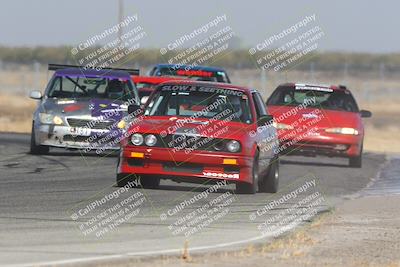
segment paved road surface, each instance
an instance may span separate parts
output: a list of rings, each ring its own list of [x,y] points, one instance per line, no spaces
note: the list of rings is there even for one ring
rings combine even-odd
[[[60,263],[72,263],[84,260],[171,253],[177,253],[188,239],[189,249],[198,250],[231,249],[246,245],[250,242],[268,242],[277,232],[268,232],[262,239],[263,223],[267,222],[278,229],[289,229],[310,218],[306,217],[307,211],[296,213],[302,208],[311,206],[318,212],[329,210],[344,196],[353,194],[364,188],[377,173],[384,160],[384,155],[365,153],[363,168],[359,169],[348,168],[346,159],[285,157],[281,161],[281,186],[279,194],[235,195],[230,186],[221,188],[205,197],[203,192],[211,187],[163,181],[159,190],[144,190],[140,188],[131,188],[117,197],[118,188],[114,187],[116,156],[101,157],[53,149],[50,155],[38,156],[28,155],[29,135],[2,133],[0,139],[0,265],[14,265],[55,262]],[[265,208],[269,204],[285,197],[285,201],[271,209]],[[309,195],[323,201],[308,202],[298,203]],[[179,204],[184,202],[187,206],[180,211]],[[97,203],[93,210],[89,203]],[[288,200],[288,193],[293,197]],[[287,224],[282,223],[286,217]],[[298,195],[293,195],[295,189]],[[159,219],[165,215],[165,220]],[[311,186],[313,180],[316,184]]]

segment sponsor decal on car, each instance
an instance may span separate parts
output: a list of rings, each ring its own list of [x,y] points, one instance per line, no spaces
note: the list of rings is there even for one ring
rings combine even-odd
[[[318,118],[318,115],[314,113],[305,113],[307,114],[303,114],[301,115],[305,118],[311,119],[316,118]]]
[[[310,86],[303,84],[296,84],[295,87],[296,90],[309,90],[318,91],[329,92],[333,92],[333,89],[329,88],[330,87],[318,86]]]
[[[223,178],[238,179],[240,178],[240,175],[236,173],[236,174],[219,173],[213,172],[203,172],[203,174],[204,176],[215,177]]]
[[[91,108],[91,113],[92,117],[105,117],[108,119],[113,119],[114,121],[118,121],[122,119],[123,115],[124,108],[122,108],[120,104],[114,103],[110,100],[106,99],[92,99],[89,104]]]

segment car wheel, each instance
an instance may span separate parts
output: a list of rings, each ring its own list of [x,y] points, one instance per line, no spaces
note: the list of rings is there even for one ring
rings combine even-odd
[[[278,191],[279,183],[279,157],[275,157],[270,161],[267,172],[262,178],[259,185],[260,192],[275,193]]]
[[[362,166],[362,153],[358,156],[354,157],[350,157],[349,160],[349,166],[355,168],[361,168]]]
[[[36,145],[35,136],[34,124],[32,123],[31,139],[30,142],[30,154],[36,155],[47,154],[49,153],[49,147],[47,146],[40,145]]]
[[[254,194],[257,192],[258,188],[258,172],[259,170],[258,165],[259,167],[258,153],[257,153],[253,160],[252,177],[252,183],[250,183],[240,182],[236,183],[236,193],[241,194]]]
[[[116,177],[116,182],[118,187],[123,187],[127,185],[128,183],[133,181],[133,174],[119,173],[118,173]]]
[[[160,183],[160,178],[153,176],[141,175],[140,178],[140,184],[141,184],[143,188],[151,189],[155,189],[159,187]]]
[[[349,166],[355,168],[361,168],[362,166],[362,157],[363,149],[363,145],[361,145],[360,154],[358,156],[354,157],[350,157],[349,160]]]

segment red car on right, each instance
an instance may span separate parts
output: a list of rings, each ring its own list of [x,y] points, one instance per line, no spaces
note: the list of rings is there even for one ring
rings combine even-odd
[[[336,86],[296,83],[286,83],[278,86],[274,91],[266,102],[268,111],[274,118],[280,144],[279,149],[280,154],[313,156],[318,155],[324,155],[332,157],[348,157],[350,167],[361,167],[362,163],[362,158],[364,134],[363,117],[371,117],[372,113],[366,110],[359,110],[358,106],[351,92],[344,86]]]

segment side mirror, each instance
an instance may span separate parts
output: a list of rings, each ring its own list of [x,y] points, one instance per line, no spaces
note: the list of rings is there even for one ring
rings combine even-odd
[[[131,104],[133,105],[129,105],[128,108],[128,114],[130,114],[139,115],[141,112],[141,107],[138,105],[137,105]]]
[[[264,115],[259,118],[257,122],[257,126],[265,126],[269,124],[272,125],[273,121],[273,116],[271,115]]]
[[[31,91],[29,95],[29,97],[33,99],[38,100],[42,99],[42,95],[40,91],[34,90],[35,91]]]
[[[361,117],[366,118],[367,118],[372,116],[372,113],[370,111],[366,110],[361,110],[360,113]]]

